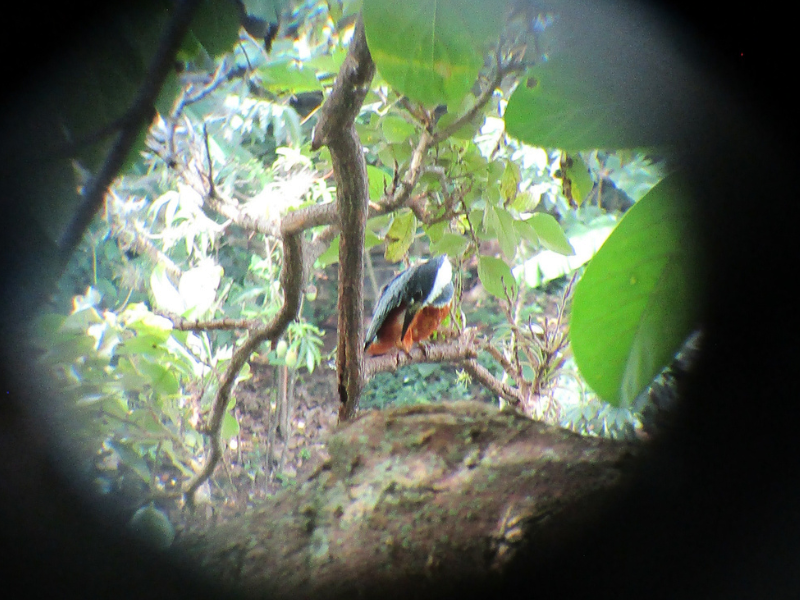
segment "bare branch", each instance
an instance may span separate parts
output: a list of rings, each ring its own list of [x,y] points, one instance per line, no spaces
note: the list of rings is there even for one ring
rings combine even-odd
[[[255,329],[263,324],[260,320],[254,319],[237,319],[227,318],[206,320],[192,319],[187,319],[178,315],[165,311],[153,311],[154,313],[164,317],[172,321],[174,328],[178,330],[191,331],[232,330],[238,329],[249,330]]]
[[[198,102],[202,100],[219,87],[224,82],[237,76],[241,76],[246,72],[246,68],[232,68],[233,64],[228,64],[228,60],[222,60],[218,66],[211,79],[207,84],[197,91],[193,90],[190,94],[189,89],[185,89],[171,114],[171,118],[174,120],[180,116],[184,108],[189,105]]]
[[[366,358],[364,368],[365,380],[377,373],[389,371],[395,371],[401,367],[419,363],[454,363],[469,359],[477,358],[477,350],[474,344],[475,329],[467,329],[460,336],[442,342],[430,343],[414,347],[407,353],[401,351],[381,356]]]
[[[316,150],[325,145],[329,148],[337,187],[337,203],[338,223],[341,229],[339,252],[340,271],[338,296],[339,318],[338,326],[337,369],[338,388],[341,404],[339,414],[341,420],[350,419],[355,413],[363,386],[362,372],[363,352],[362,333],[363,311],[363,252],[369,199],[367,173],[361,144],[354,124],[375,72],[375,67],[368,49],[363,21],[359,16],[346,58],[340,70],[332,91],[320,109],[318,123],[314,130],[311,147]]]
[[[235,351],[221,381],[218,393],[213,402],[207,426],[203,432],[209,436],[211,449],[201,470],[189,481],[184,489],[187,502],[191,504],[195,492],[211,475],[222,456],[221,428],[224,414],[229,402],[235,381],[244,364],[265,340],[275,341],[282,336],[291,321],[295,320],[299,312],[303,282],[303,248],[302,239],[299,233],[283,237],[284,260],[281,275],[281,282],[284,293],[284,303],[279,312],[269,323],[260,327],[251,333],[247,340]]]
[[[497,379],[484,367],[478,363],[475,359],[469,359],[461,363],[466,371],[483,385],[497,395],[506,399],[516,406],[523,404],[523,397],[520,391]]]

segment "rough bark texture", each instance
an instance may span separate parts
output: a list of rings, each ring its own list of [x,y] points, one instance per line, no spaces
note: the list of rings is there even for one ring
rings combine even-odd
[[[376,70],[367,46],[363,23],[359,16],[347,56],[341,68],[332,92],[322,107],[312,141],[312,150],[325,145],[329,148],[337,187],[337,206],[341,231],[339,254],[340,269],[338,299],[339,309],[337,363],[339,396],[341,401],[340,420],[350,419],[355,414],[363,382],[362,368],[363,358],[362,326],[363,322],[363,254],[369,197],[367,172],[362,148],[354,123]]]
[[[329,441],[329,457],[319,463],[302,482],[245,516],[209,531],[185,534],[177,545],[208,576],[257,596],[332,598],[381,592],[383,597],[423,597],[435,594],[438,589],[468,586],[473,590],[496,583],[517,556],[535,562],[551,553],[591,515],[597,515],[612,496],[620,491],[633,456],[631,445],[594,438],[585,438],[480,403],[462,402],[368,412],[334,434]]]

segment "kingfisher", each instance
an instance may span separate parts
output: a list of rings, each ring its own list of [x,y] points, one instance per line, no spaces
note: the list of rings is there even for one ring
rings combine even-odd
[[[435,332],[450,310],[454,293],[452,281],[452,267],[446,255],[441,255],[403,271],[385,286],[374,309],[372,320],[366,335],[365,350],[368,355],[374,356],[388,353],[393,348],[403,349],[407,354],[414,343],[426,340]]]

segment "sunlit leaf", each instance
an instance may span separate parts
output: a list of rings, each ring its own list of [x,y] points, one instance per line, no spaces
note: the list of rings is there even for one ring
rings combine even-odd
[[[381,199],[385,192],[391,186],[392,176],[382,169],[371,165],[367,165],[367,170],[370,200],[377,201]]]
[[[488,256],[480,256],[478,264],[478,275],[485,290],[499,299],[506,300],[508,296],[513,298],[516,293],[517,283],[508,265],[503,260]]]
[[[226,441],[238,435],[240,431],[240,426],[235,416],[228,410],[224,414],[221,427],[221,433],[222,439]]]
[[[509,212],[502,208],[493,208],[496,214],[495,225],[495,231],[502,250],[504,254],[509,260],[513,260],[520,240],[515,224],[515,219]]]
[[[629,406],[640,392],[669,361],[698,322],[704,302],[702,269],[703,261],[695,227],[697,215],[685,184],[672,175],[660,183],[629,210],[589,265],[575,289],[571,327],[572,347],[580,371],[594,391],[606,401],[616,406]]]
[[[500,191],[505,204],[507,204],[513,200],[516,196],[521,177],[519,166],[511,160],[506,162],[506,167],[500,179]]]
[[[568,189],[569,193],[568,199],[571,199],[577,206],[581,206],[586,197],[592,189],[593,185],[593,181],[591,177],[587,166],[579,154],[575,153],[567,157],[566,164],[563,169],[563,176],[565,195]]]
[[[152,363],[148,361],[142,361],[139,365],[140,372],[146,375],[150,380],[150,384],[156,393],[166,396],[176,394],[180,391],[180,383],[170,369],[160,364]]]
[[[535,213],[528,221],[535,230],[539,240],[545,248],[567,256],[574,255],[575,252],[561,227],[554,217],[546,213]]]
[[[442,103],[458,105],[476,81],[478,73],[483,64],[483,51],[486,43],[497,38],[505,18],[505,2],[496,2],[488,11],[485,4],[476,0],[440,0],[436,2],[425,0],[409,0],[400,5],[390,0],[364,0],[362,9],[366,33],[371,55],[384,79],[402,94],[430,106]]]
[[[327,250],[319,256],[318,261],[321,268],[323,268],[328,265],[338,263],[339,259],[339,249],[340,237],[338,234],[333,240]]]
[[[432,254],[447,254],[448,256],[455,257],[461,256],[466,249],[470,241],[464,236],[451,233],[444,233],[439,241],[431,245],[431,250]]]
[[[322,86],[312,69],[302,68],[293,61],[286,61],[279,63],[273,63],[260,68],[258,72],[261,75],[263,84],[265,88],[273,91],[287,91],[293,93],[299,93],[317,90],[321,90]]]
[[[390,262],[398,262],[404,258],[413,241],[417,223],[416,218],[411,211],[407,211],[396,214],[386,235],[387,243],[385,254],[386,260]]]
[[[401,117],[394,115],[387,115],[381,122],[381,128],[387,142],[392,143],[402,143],[415,133],[415,127],[410,123]]]

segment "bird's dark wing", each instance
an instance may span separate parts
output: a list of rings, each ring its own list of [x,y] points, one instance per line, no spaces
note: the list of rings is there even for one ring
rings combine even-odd
[[[408,302],[406,295],[406,285],[413,272],[413,268],[399,274],[384,288],[378,301],[373,311],[373,317],[365,337],[365,349],[374,340],[381,326],[392,311],[398,308],[403,304]]]

